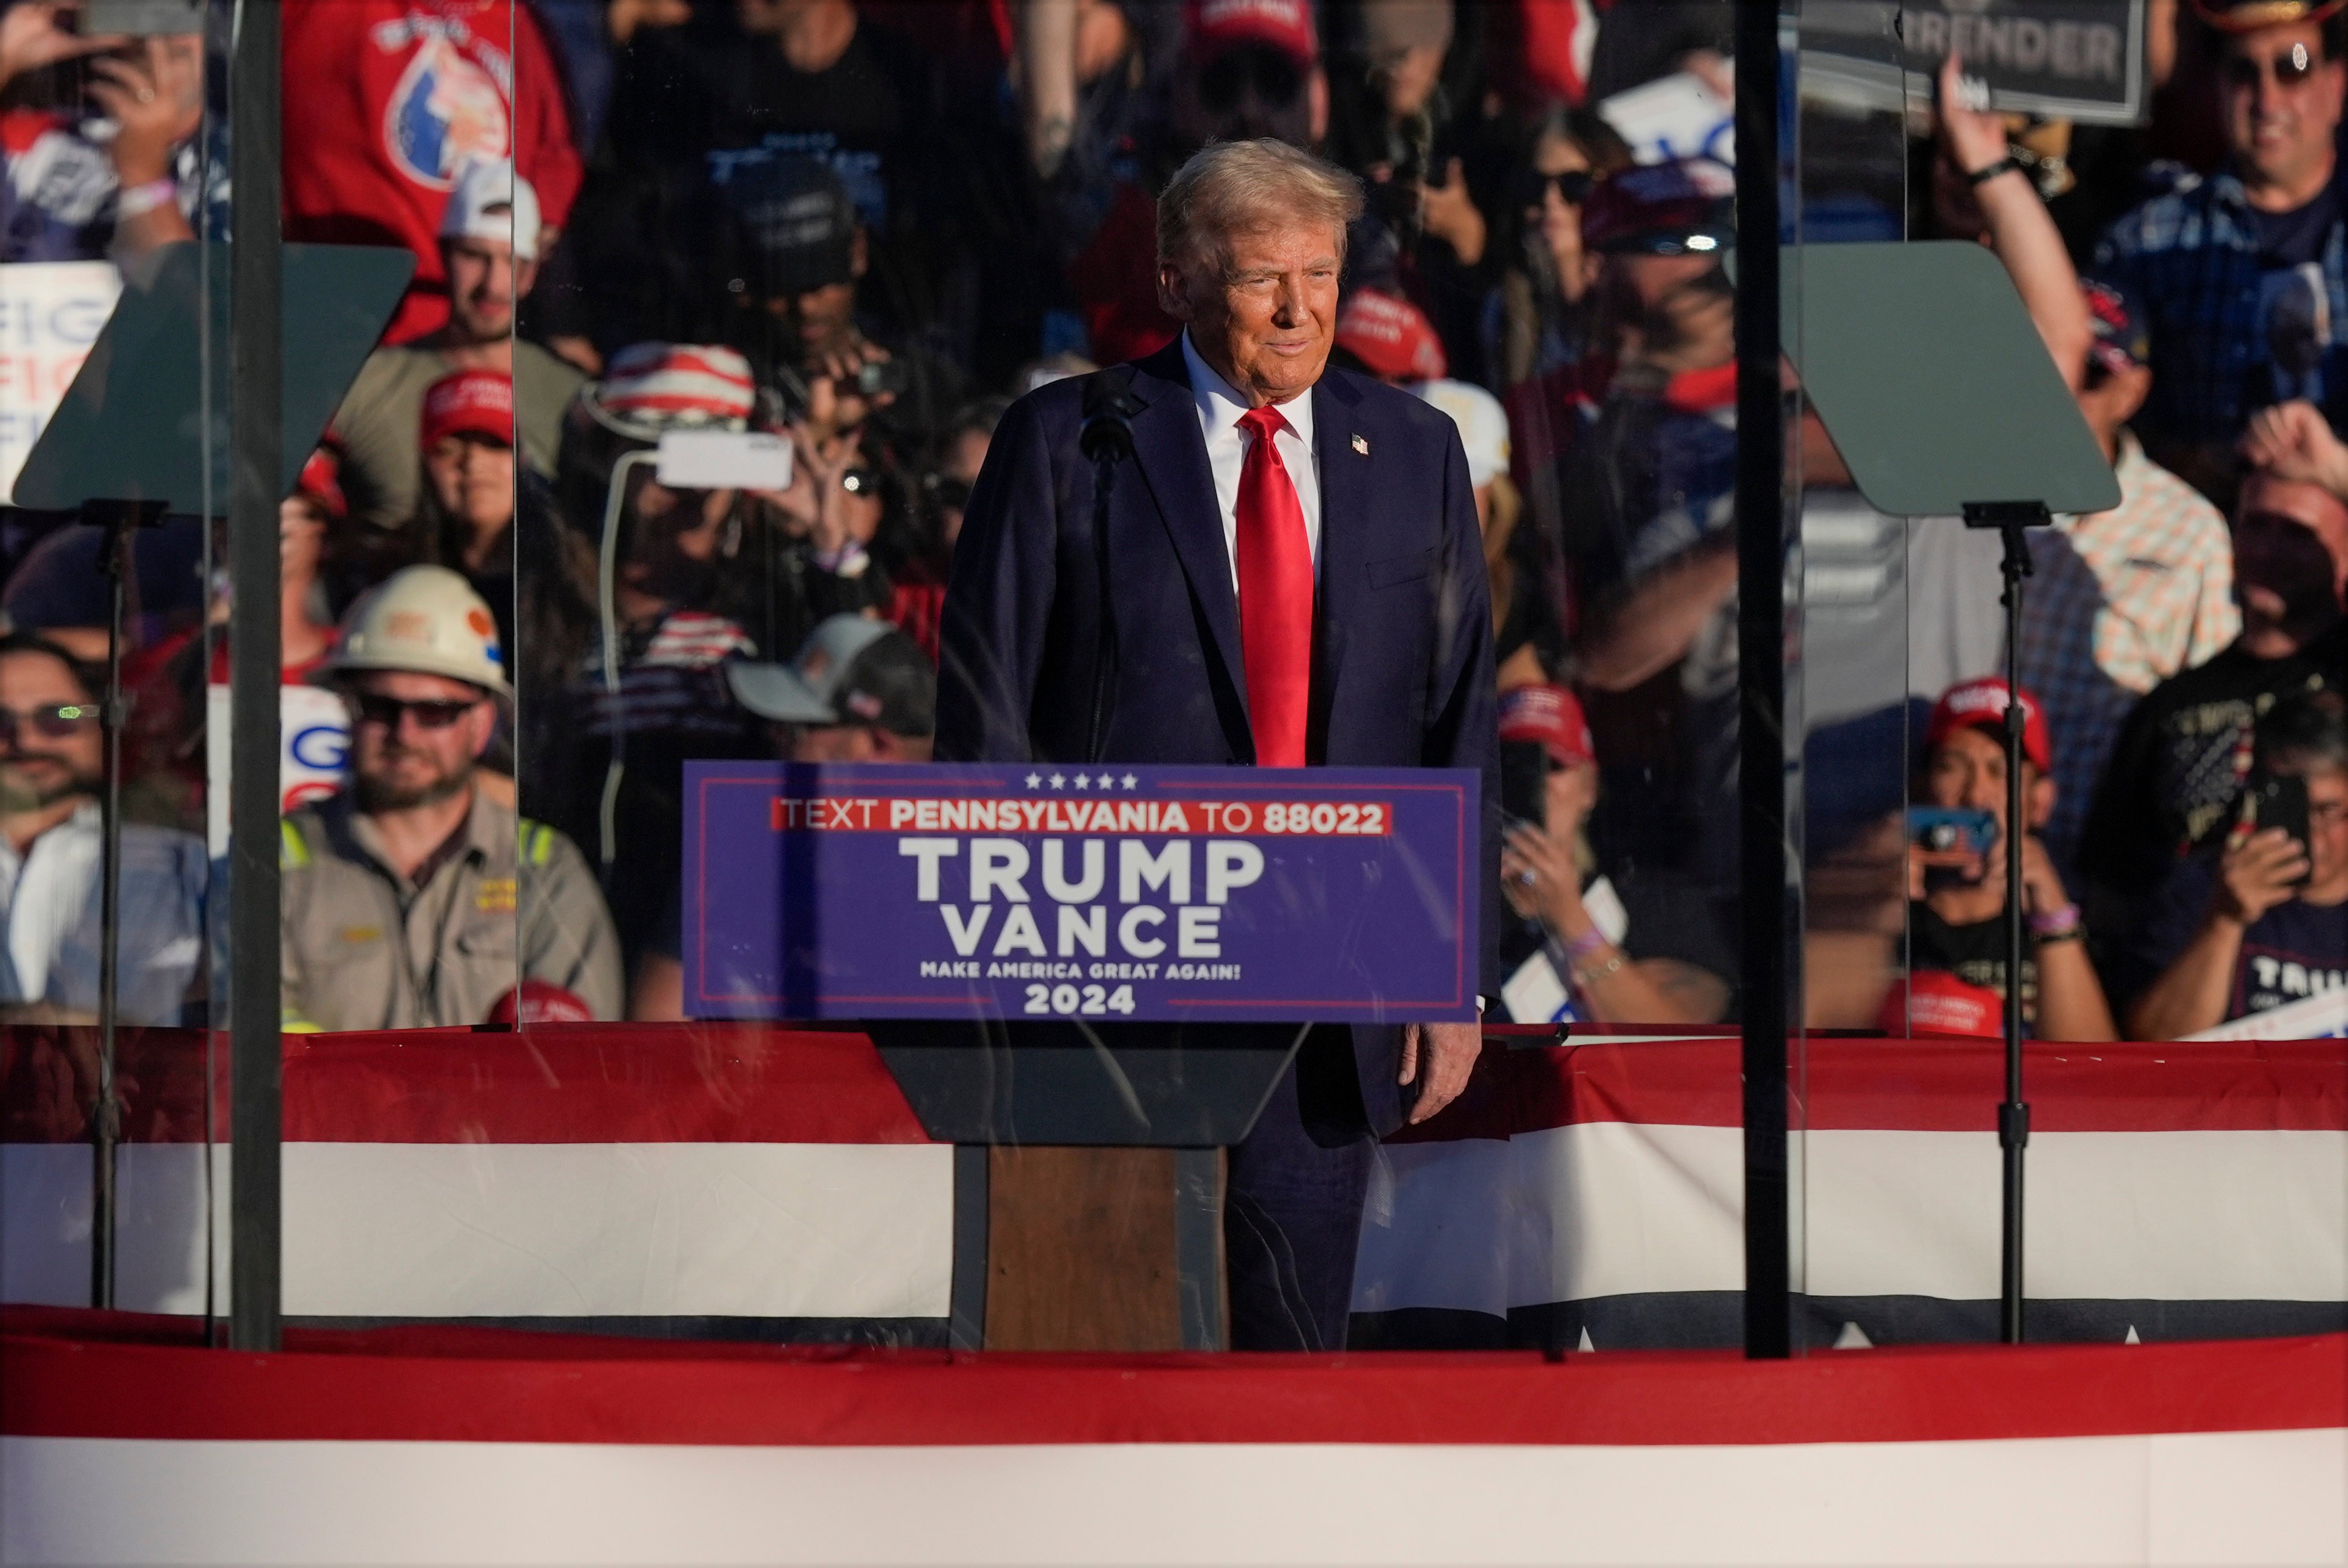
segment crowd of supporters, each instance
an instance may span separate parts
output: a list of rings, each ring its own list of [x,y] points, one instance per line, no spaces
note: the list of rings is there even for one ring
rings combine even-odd
[[[1358,173],[1371,198],[1350,238],[1336,362],[1417,393],[1457,421],[1484,528],[1502,708],[1510,1016],[1708,1024],[1737,1016],[1735,363],[1727,0],[287,0],[284,33],[286,239],[407,247],[416,278],[283,511],[289,877],[365,910],[288,914],[288,997],[335,988],[335,1025],[478,1022],[485,1008],[677,1017],[681,768],[694,758],[919,760],[928,756],[938,620],[963,507],[1010,399],[1169,342],[1155,273],[1155,190],[1210,140],[1273,136]],[[1849,233],[1979,240],[2002,262],[2116,474],[2121,505],[2040,532],[2020,656],[2027,712],[2024,824],[2007,823],[1997,564],[1952,522],[1874,515],[1814,417],[1801,444],[1807,536],[1892,538],[1899,614],[1854,618],[1855,660],[1908,675],[1809,737],[1810,1022],[1818,1026],[1992,1034],[2009,983],[2050,1038],[2172,1037],[2348,985],[2348,770],[2342,620],[2348,579],[2348,222],[2338,155],[2347,66],[2336,7],[2149,0],[2150,123],[2132,129],[2049,125],[1977,108],[1952,57],[1888,198],[1836,210]],[[139,257],[227,227],[217,36],[93,37],[68,0],[6,0],[0,15],[8,263]],[[98,713],[89,666],[106,649],[106,584],[90,530],[11,528],[0,677],[0,1001],[73,1010],[88,1006]],[[140,538],[131,628],[132,874],[142,1019],[201,1018],[207,751],[222,752],[226,626],[192,522]],[[794,459],[779,489],[664,484],[650,454],[675,429],[778,433]],[[464,949],[530,985],[433,988],[450,907],[508,914],[517,902],[559,904],[522,944]],[[387,662],[352,647],[395,593],[467,646]],[[2002,835],[2024,830],[2029,957],[2005,974]],[[1905,779],[1844,788],[1867,747],[1906,751]]]

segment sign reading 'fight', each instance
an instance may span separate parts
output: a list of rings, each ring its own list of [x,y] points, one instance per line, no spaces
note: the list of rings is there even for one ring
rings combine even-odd
[[[1106,1020],[1431,1021],[1474,1018],[1476,774],[1463,770],[1169,767],[837,766],[694,762],[685,766],[681,939],[688,1011],[697,1016],[764,1018],[1095,1017]]]

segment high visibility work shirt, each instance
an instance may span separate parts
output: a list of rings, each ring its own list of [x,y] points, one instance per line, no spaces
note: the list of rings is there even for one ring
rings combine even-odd
[[[525,820],[477,789],[455,851],[434,857],[418,886],[389,868],[374,826],[345,792],[283,819],[282,999],[288,1026],[332,1031],[479,1024],[523,979],[539,979],[576,994],[599,1019],[618,1017],[622,1004],[621,959],[613,927],[592,873],[577,848],[552,828]]]

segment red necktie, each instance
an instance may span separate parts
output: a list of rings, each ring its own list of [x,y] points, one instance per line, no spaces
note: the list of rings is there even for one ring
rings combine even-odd
[[[1314,585],[1312,555],[1297,490],[1277,451],[1274,434],[1290,427],[1276,408],[1267,406],[1250,410],[1238,423],[1254,438],[1244,459],[1236,503],[1236,558],[1245,679],[1258,766],[1304,767]]]

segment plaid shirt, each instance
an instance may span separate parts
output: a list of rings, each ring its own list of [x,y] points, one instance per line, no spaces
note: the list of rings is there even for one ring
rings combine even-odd
[[[2097,246],[2090,273],[2127,294],[2147,329],[2154,378],[2148,399],[2134,422],[2165,451],[2165,443],[2231,444],[2252,409],[2275,401],[2265,323],[2260,315],[2262,281],[2277,265],[2261,255],[2255,215],[2240,178],[2222,172],[2206,180],[2192,177],[2121,216]],[[2348,323],[2348,224],[2333,223],[2320,262],[2332,323]]]
[[[2044,835],[2059,866],[2069,870],[2091,799],[2124,720],[2136,700],[2160,681],[2219,653],[2240,634],[2230,534],[2222,516],[2198,491],[2147,458],[2134,436],[2123,430],[2116,469],[2123,500],[2111,511],[2063,520],[2032,537],[2034,576],[2026,596],[2020,660],[2021,679],[2044,705],[2055,743],[2056,804]]]

